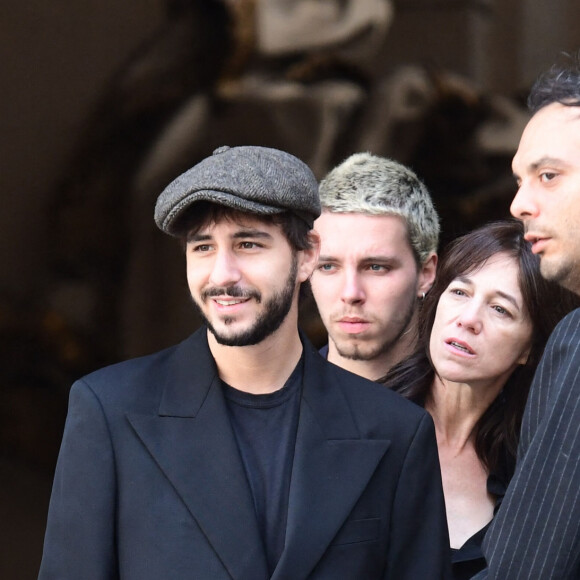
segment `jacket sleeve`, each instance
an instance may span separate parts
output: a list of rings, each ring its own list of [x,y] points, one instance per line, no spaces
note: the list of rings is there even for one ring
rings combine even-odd
[[[412,580],[423,579],[436,580],[451,578],[450,548],[439,461],[433,422],[430,415],[426,414],[421,420],[407,453],[397,488],[390,534],[390,540],[387,569],[384,576],[385,580]]]
[[[580,577],[580,310],[561,321],[548,344],[531,389],[524,419],[518,464],[504,501],[484,541],[483,548],[488,564],[487,573],[476,577],[493,579],[524,578],[559,579]]]
[[[49,509],[39,580],[111,580],[118,577],[115,542],[115,474],[114,457],[108,425],[100,403],[88,385],[81,381],[73,385],[69,399],[69,408],[55,475]]]

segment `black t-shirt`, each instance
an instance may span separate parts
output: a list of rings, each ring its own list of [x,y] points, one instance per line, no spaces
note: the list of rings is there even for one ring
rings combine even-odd
[[[232,424],[252,494],[258,523],[263,540],[270,573],[274,571],[284,547],[288,505],[288,498],[298,420],[303,372],[303,363],[302,358],[282,389],[265,395],[256,395],[240,391],[222,382]]]

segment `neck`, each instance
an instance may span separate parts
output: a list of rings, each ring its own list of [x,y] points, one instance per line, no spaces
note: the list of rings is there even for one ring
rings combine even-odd
[[[376,381],[385,375],[392,365],[382,357],[378,357],[371,360],[355,360],[342,357],[336,351],[331,348],[331,344],[329,342],[328,361],[348,371],[373,381]]]
[[[416,345],[416,333],[414,330],[414,326],[410,325],[406,331],[398,337],[387,349],[371,359],[365,360],[355,360],[341,356],[336,347],[335,343],[329,337],[328,352],[328,361],[340,367],[353,373],[373,381],[377,381],[386,375],[391,368],[400,362],[413,352]]]
[[[299,337],[296,318],[289,314],[281,327],[261,342],[255,345],[236,347],[225,346],[218,343],[213,335],[208,330],[208,343],[216,364],[220,378],[229,385],[241,391],[256,394],[267,394],[281,389],[296,366],[301,356],[303,348]]]
[[[467,384],[443,380],[435,376],[429,398],[425,406],[432,416],[434,421],[439,445],[443,445],[459,453],[469,445],[473,445],[475,437],[475,427],[480,419],[498,395],[503,385],[495,388],[477,388]]]

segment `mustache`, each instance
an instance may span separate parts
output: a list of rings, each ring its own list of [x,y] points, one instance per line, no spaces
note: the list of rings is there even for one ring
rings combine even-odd
[[[229,286],[227,287],[215,287],[205,288],[201,293],[201,299],[205,302],[208,298],[216,296],[227,296],[235,298],[254,298],[257,302],[261,302],[261,293],[255,289],[245,289],[238,286]]]

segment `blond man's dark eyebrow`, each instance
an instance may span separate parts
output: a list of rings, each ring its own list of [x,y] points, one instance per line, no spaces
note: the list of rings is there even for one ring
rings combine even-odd
[[[390,255],[368,255],[360,258],[359,262],[364,263],[370,263],[368,262],[377,263],[393,263],[401,261],[398,257]],[[331,261],[332,260],[337,260],[337,258],[330,254],[322,254],[319,256],[319,260]]]

